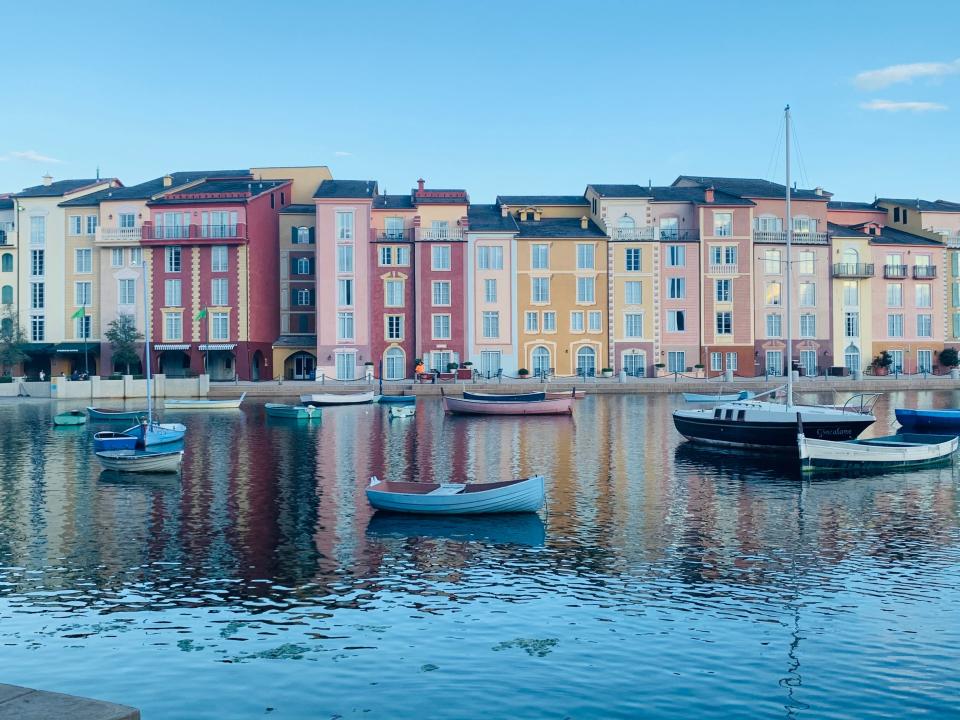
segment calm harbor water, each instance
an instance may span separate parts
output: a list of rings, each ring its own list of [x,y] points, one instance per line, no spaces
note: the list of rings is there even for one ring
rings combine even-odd
[[[450,418],[433,398],[420,401],[415,419],[391,421],[382,406],[327,408],[319,425],[265,418],[262,405],[248,404],[240,412],[166,414],[189,425],[182,479],[102,476],[90,449],[92,428],[50,428],[54,404],[38,401],[0,403],[0,680],[138,705],[147,720],[182,718],[649,718],[802,717],[815,718],[948,717],[960,712],[960,527],[956,467],[802,482],[797,471],[768,458],[696,449],[681,441],[669,418],[678,398],[636,395],[578,400],[573,418]],[[499,480],[538,472],[548,476],[549,510],[540,516],[438,520],[373,516],[361,491],[368,477]],[[882,400],[871,436],[889,431],[893,406],[958,406],[960,396],[947,392],[903,392]]]

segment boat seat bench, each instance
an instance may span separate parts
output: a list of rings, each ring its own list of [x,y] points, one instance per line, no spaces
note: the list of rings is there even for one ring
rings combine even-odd
[[[461,483],[443,483],[437,488],[426,494],[431,495],[454,495],[460,493],[465,489],[466,485]]]

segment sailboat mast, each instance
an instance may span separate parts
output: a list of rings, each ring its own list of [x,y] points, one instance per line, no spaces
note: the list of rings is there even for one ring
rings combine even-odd
[[[790,162],[790,108],[788,104],[785,108],[785,135],[786,157],[785,165],[786,183],[785,203],[786,225],[786,278],[785,285],[786,301],[785,305],[786,325],[787,383],[786,402],[788,408],[793,406],[792,320],[792,243],[793,231],[792,226]]]
[[[150,311],[148,304],[147,260],[145,253],[141,261],[141,266],[143,278],[143,295],[145,326],[145,350],[144,354],[145,362],[145,371],[147,395],[148,427],[152,427],[153,422],[152,417],[153,404],[151,362],[150,357],[151,325]]]

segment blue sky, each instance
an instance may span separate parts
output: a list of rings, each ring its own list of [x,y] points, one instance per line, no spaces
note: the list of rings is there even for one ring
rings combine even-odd
[[[796,178],[802,185],[822,185],[842,200],[892,196],[960,199],[960,43],[960,4],[940,2],[736,2],[473,2],[360,3],[172,2],[157,3],[42,3],[42,31],[37,30],[38,5],[20,2],[4,9],[0,59],[7,99],[0,117],[0,191],[36,184],[46,170],[58,178],[113,174],[129,185],[173,170],[326,163],[338,179],[377,179],[388,192],[406,192],[421,175],[434,187],[466,187],[474,201],[491,201],[497,193],[580,193],[588,182],[670,183],[680,173],[782,178],[783,159],[775,153],[784,103],[793,105],[799,154]]]

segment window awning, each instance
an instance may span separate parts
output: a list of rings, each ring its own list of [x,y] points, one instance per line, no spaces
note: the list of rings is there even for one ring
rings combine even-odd
[[[154,344],[154,350],[162,351],[171,350],[179,350],[184,351],[190,349],[190,344]]]
[[[99,341],[90,341],[85,345],[81,342],[68,342],[60,343],[55,345],[54,352],[59,353],[82,353],[85,351],[88,353],[99,353]]]
[[[199,351],[231,351],[235,349],[236,345],[235,343],[233,344],[199,344]]]
[[[30,343],[25,348],[24,352],[31,355],[42,355],[51,354],[54,350],[54,344],[50,343]]]

